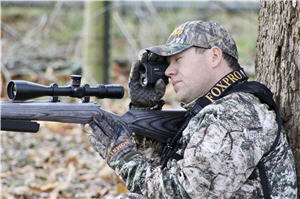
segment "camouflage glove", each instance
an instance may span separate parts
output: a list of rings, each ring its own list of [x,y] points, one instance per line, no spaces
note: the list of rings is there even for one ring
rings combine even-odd
[[[130,140],[130,134],[126,125],[109,114],[104,112],[93,117],[93,120],[89,124],[93,131],[89,135],[89,140],[94,149],[98,152],[103,159],[105,159],[109,166],[113,168],[123,159],[131,154],[136,154],[136,147],[134,143]]]
[[[165,58],[161,56],[159,56],[150,52],[144,52],[142,56],[141,60],[139,60],[132,66],[130,75],[129,84],[129,92],[131,101],[130,105],[130,109],[146,109],[157,110],[161,109],[164,104],[164,101],[160,99],[164,96],[166,88],[166,83],[161,79],[157,80],[154,87],[144,87],[140,85],[140,78],[139,69],[142,63],[149,62],[160,62],[164,63],[165,62]]]

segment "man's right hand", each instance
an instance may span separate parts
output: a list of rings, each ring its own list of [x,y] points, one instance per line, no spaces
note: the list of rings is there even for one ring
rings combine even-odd
[[[147,51],[143,53],[141,60],[139,60],[132,66],[130,75],[129,84],[129,90],[131,102],[130,107],[130,109],[143,109],[160,110],[164,104],[164,101],[160,99],[165,95],[166,86],[165,82],[161,79],[160,79],[156,82],[154,87],[144,87],[140,85],[139,77],[140,79],[139,69],[142,63],[149,62],[160,62],[164,63],[165,62],[165,58],[152,53]]]

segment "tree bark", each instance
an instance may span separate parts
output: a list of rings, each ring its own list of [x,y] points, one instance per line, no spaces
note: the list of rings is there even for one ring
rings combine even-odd
[[[274,94],[274,98],[281,110],[284,127],[285,127],[289,142],[294,154],[296,165],[298,180],[298,193],[300,193],[300,141],[300,56],[300,0],[286,1],[267,1],[261,0],[261,5],[259,15],[259,30],[257,42],[257,50],[255,67],[256,73],[256,80],[262,82],[270,88]]]

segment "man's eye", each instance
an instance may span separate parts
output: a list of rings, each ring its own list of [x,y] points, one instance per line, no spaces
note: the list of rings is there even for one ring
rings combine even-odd
[[[180,60],[182,57],[179,57],[175,59],[176,62]]]

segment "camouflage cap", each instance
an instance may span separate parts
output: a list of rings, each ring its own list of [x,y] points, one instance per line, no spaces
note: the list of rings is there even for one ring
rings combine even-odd
[[[170,56],[181,52],[193,46],[197,47],[206,48],[208,49],[214,46],[218,47],[225,53],[232,56],[238,60],[238,54],[236,45],[234,40],[227,30],[215,22],[195,21],[189,21],[179,26],[172,32],[167,41],[165,45],[155,46],[147,48],[145,49],[161,56]]]

